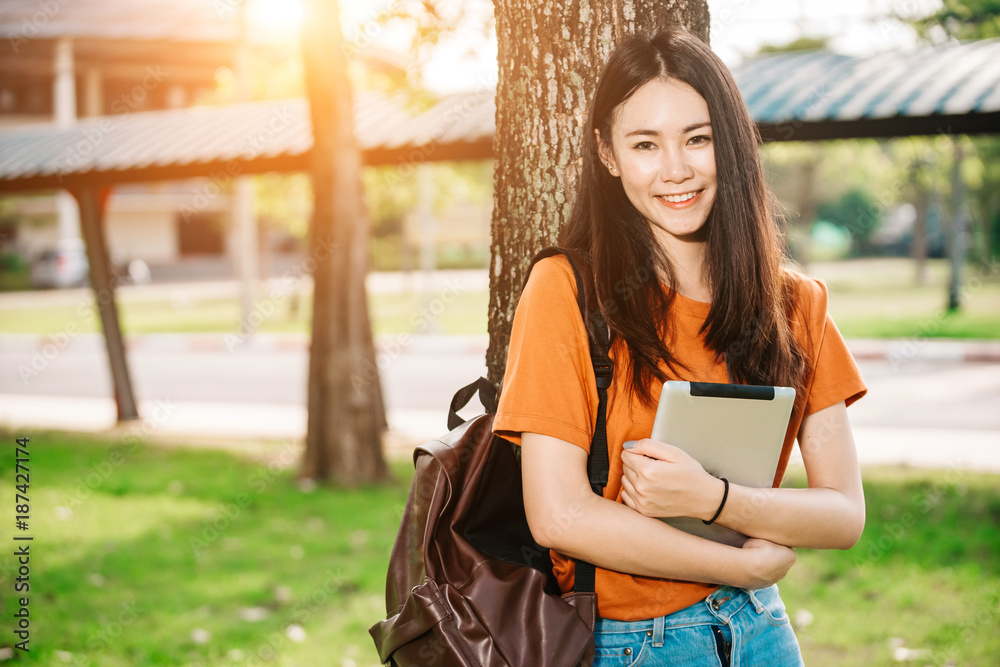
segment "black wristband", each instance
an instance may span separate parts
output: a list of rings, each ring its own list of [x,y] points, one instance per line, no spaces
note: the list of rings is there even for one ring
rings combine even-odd
[[[712,525],[718,518],[723,510],[728,496],[729,484],[727,478],[723,477],[721,479],[724,483],[724,494],[718,509],[713,517],[707,521],[703,520],[704,525]]]

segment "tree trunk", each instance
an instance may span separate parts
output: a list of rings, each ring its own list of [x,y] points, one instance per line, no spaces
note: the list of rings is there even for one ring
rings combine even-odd
[[[912,255],[915,262],[915,281],[918,286],[925,286],[928,282],[927,262],[928,256],[927,226],[930,203],[929,192],[923,184],[916,182],[915,187],[915,196],[914,205],[915,209],[914,234],[912,246]]]
[[[365,279],[368,268],[369,225],[362,196],[361,157],[354,138],[352,97],[342,45],[338,3],[325,0],[308,0],[303,30],[304,66],[313,131],[312,174],[314,209],[309,241],[309,261],[313,264],[314,299],[308,383],[308,423],[302,476],[352,485],[386,478],[387,470],[381,449],[385,417],[366,298]]]
[[[797,215],[793,223],[796,230],[794,237],[794,248],[790,248],[793,257],[804,271],[808,271],[810,263],[811,245],[811,228],[817,214],[819,206],[815,190],[816,178],[819,162],[818,148],[814,146],[808,146],[808,156],[798,166],[799,173],[798,190],[796,198],[798,206]]]
[[[498,386],[504,374],[512,318],[528,263],[537,250],[554,243],[568,219],[575,197],[590,99],[593,95],[601,68],[616,44],[629,34],[654,31],[680,23],[707,41],[710,17],[705,0],[680,0],[667,4],[654,0],[567,0],[494,0],[498,46],[498,82],[496,100],[495,167],[490,278],[488,376]]]

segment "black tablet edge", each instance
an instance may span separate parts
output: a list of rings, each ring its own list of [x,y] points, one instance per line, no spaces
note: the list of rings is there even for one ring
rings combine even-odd
[[[732,398],[756,400],[775,400],[775,390],[774,386],[728,384],[700,382],[690,382],[690,396],[703,397]]]

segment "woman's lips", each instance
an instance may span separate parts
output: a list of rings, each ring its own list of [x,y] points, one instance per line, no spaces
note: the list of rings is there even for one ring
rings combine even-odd
[[[694,193],[694,196],[683,201],[675,202],[668,201],[661,196],[654,196],[660,204],[668,208],[675,209],[683,209],[692,206],[699,201],[704,191],[705,190],[699,190]]]

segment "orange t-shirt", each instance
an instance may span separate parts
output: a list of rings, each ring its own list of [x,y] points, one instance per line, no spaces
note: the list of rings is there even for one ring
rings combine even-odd
[[[520,445],[522,432],[533,432],[559,438],[589,451],[597,416],[598,397],[586,332],[577,306],[575,278],[566,258],[559,255],[536,262],[521,296],[514,317],[501,397],[493,427],[495,433]],[[793,273],[800,297],[792,330],[812,362],[806,403],[792,413],[774,484],[779,485],[803,416],[844,401],[849,405],[868,391],[854,360],[827,311],[827,291],[823,282]],[[648,619],[678,611],[706,597],[718,587],[699,583],[645,577],[597,568],[596,589],[600,617],[621,620]],[[620,340],[609,353],[616,367],[608,398],[607,427],[610,473],[603,497],[620,501],[623,442],[649,437],[662,385],[654,380],[652,407],[646,407],[636,398],[629,402],[623,356],[629,350]],[[724,361],[716,361],[714,353],[706,348],[698,330],[709,313],[710,304],[696,301],[677,293],[670,312],[674,335],[669,345],[673,354],[688,370],[676,376],[660,361],[668,379],[723,383],[729,382]],[[574,561],[553,551],[554,571],[564,593],[572,590]]]

